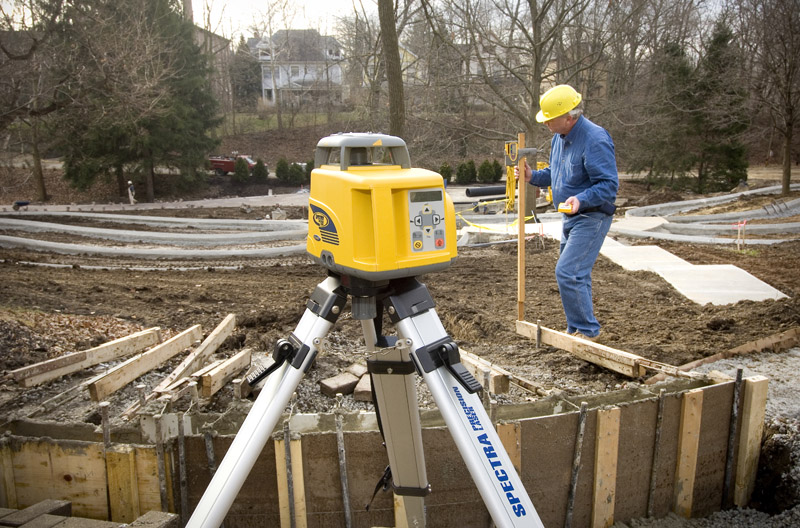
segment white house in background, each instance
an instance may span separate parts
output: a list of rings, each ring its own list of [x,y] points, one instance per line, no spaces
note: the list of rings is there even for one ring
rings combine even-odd
[[[268,105],[273,105],[278,101],[284,104],[327,101],[338,103],[342,102],[344,56],[341,44],[333,37],[320,35],[315,29],[294,30],[288,29],[277,31],[271,38],[251,39],[249,44],[253,53],[258,59],[261,65],[262,77],[262,98]]]

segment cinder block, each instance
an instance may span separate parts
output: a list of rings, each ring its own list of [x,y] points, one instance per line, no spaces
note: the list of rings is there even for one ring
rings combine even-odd
[[[135,521],[127,525],[128,528],[179,528],[180,524],[180,517],[176,514],[157,511],[150,511],[135,520]]]
[[[27,508],[23,509],[2,518],[3,526],[13,526],[17,527],[29,522],[42,515],[49,514],[67,517],[72,515],[72,505],[70,501],[46,499]]]
[[[338,393],[345,395],[351,394],[360,379],[349,372],[344,372],[336,376],[320,381],[320,386],[322,393],[330,397],[334,397]]]

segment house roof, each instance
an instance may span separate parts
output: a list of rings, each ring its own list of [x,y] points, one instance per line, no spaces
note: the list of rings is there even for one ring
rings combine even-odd
[[[295,30],[287,29],[277,31],[271,38],[277,61],[284,62],[321,62],[330,61],[332,57],[342,57],[342,46],[334,37],[322,35],[316,30],[312,29]],[[258,47],[269,52],[269,45],[263,41]]]

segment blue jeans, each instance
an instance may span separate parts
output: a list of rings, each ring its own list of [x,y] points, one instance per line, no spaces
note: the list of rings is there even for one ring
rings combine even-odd
[[[593,309],[591,272],[612,222],[612,216],[599,212],[565,216],[563,220],[559,259],[556,266],[556,277],[567,322],[567,333],[579,332],[590,338],[599,334],[601,326],[595,317]]]

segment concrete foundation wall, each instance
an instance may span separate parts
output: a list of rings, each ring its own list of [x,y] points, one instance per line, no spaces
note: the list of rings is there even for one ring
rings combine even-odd
[[[589,398],[572,512],[572,526],[594,526],[646,516],[653,479],[652,514],[660,518],[673,511],[700,517],[722,508],[734,382],[705,386],[673,383],[664,395],[659,442],[656,446],[659,399],[653,392],[629,391]],[[117,521],[163,507],[177,513],[191,513],[211,479],[209,452],[204,432],[204,416],[184,416],[186,435],[180,442],[167,424],[162,468],[154,445],[131,446],[114,443],[104,452],[102,442],[53,438],[54,428],[45,426],[52,438],[40,439],[17,434],[36,435],[37,424],[15,423],[0,445],[2,476],[0,507],[22,508],[46,498],[72,500],[77,515]],[[566,518],[579,421],[579,402],[554,399],[523,406],[505,406],[494,409],[501,438],[545,526],[563,526]],[[295,526],[329,528],[346,526],[336,433],[332,416],[294,416],[289,423]],[[425,412],[423,438],[428,477],[432,492],[426,498],[428,526],[489,527],[490,517],[449,433],[437,413]],[[373,415],[361,413],[344,418],[344,444],[353,527],[396,526],[393,494],[379,491],[367,512],[365,508],[387,464],[387,457]],[[282,425],[262,452],[225,520],[226,527],[289,526],[289,489],[286,473],[286,454]],[[232,441],[237,420],[230,421],[230,430],[211,438],[212,457],[218,465]],[[739,436],[747,434],[747,417],[740,412]],[[185,476],[180,473],[179,453],[185,453]],[[142,441],[150,434],[143,424]],[[740,480],[755,476],[738,474]]]

